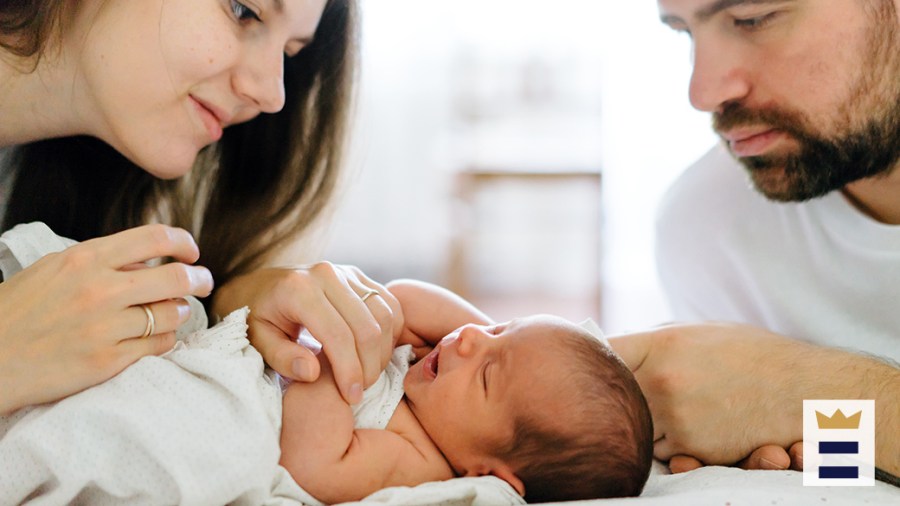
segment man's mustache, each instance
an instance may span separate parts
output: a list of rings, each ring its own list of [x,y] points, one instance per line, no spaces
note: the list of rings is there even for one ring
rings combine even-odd
[[[738,103],[727,104],[721,111],[714,113],[712,117],[714,130],[721,134],[742,127],[764,125],[776,130],[780,130],[798,137],[806,137],[804,123],[801,114],[773,107],[748,108]]]

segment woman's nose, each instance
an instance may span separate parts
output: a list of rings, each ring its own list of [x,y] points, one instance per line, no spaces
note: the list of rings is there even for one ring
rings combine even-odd
[[[248,51],[233,75],[233,87],[237,95],[262,112],[271,113],[279,112],[285,105],[284,74],[284,55],[280,49],[268,48],[259,48],[254,51]]]

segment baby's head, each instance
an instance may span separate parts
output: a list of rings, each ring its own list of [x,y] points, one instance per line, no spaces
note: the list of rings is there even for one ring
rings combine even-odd
[[[648,476],[652,457],[652,424],[647,404],[631,372],[611,350],[582,328],[556,317],[538,316],[490,326],[467,325],[446,336],[431,353],[416,363],[407,374],[404,384],[408,403],[421,424],[459,476],[494,475],[512,484],[530,502],[554,501],[639,495]]]

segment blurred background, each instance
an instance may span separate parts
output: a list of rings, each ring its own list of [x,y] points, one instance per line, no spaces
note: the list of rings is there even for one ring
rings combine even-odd
[[[379,281],[408,276],[445,285],[461,293],[498,320],[534,313],[553,313],[577,321],[591,316],[610,334],[667,322],[669,315],[657,279],[653,257],[653,218],[662,193],[680,172],[716,143],[707,115],[690,109],[687,93],[690,71],[690,41],[660,24],[655,1],[540,0],[362,0],[361,80],[350,160],[351,173],[325,237],[324,259],[354,264]]]

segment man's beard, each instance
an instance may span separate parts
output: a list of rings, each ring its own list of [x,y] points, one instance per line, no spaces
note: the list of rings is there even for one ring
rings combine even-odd
[[[770,199],[778,201],[803,201],[819,197],[857,180],[889,174],[900,161],[900,45],[896,17],[892,2],[882,3],[882,12],[874,13],[875,23],[869,42],[869,50],[859,79],[847,105],[847,114],[837,134],[828,136],[816,131],[810,121],[801,113],[773,107],[749,109],[737,102],[729,104],[713,116],[714,130],[724,132],[736,127],[764,125],[783,132],[799,144],[799,149],[791,152],[740,158],[740,162],[746,167],[757,190]]]

